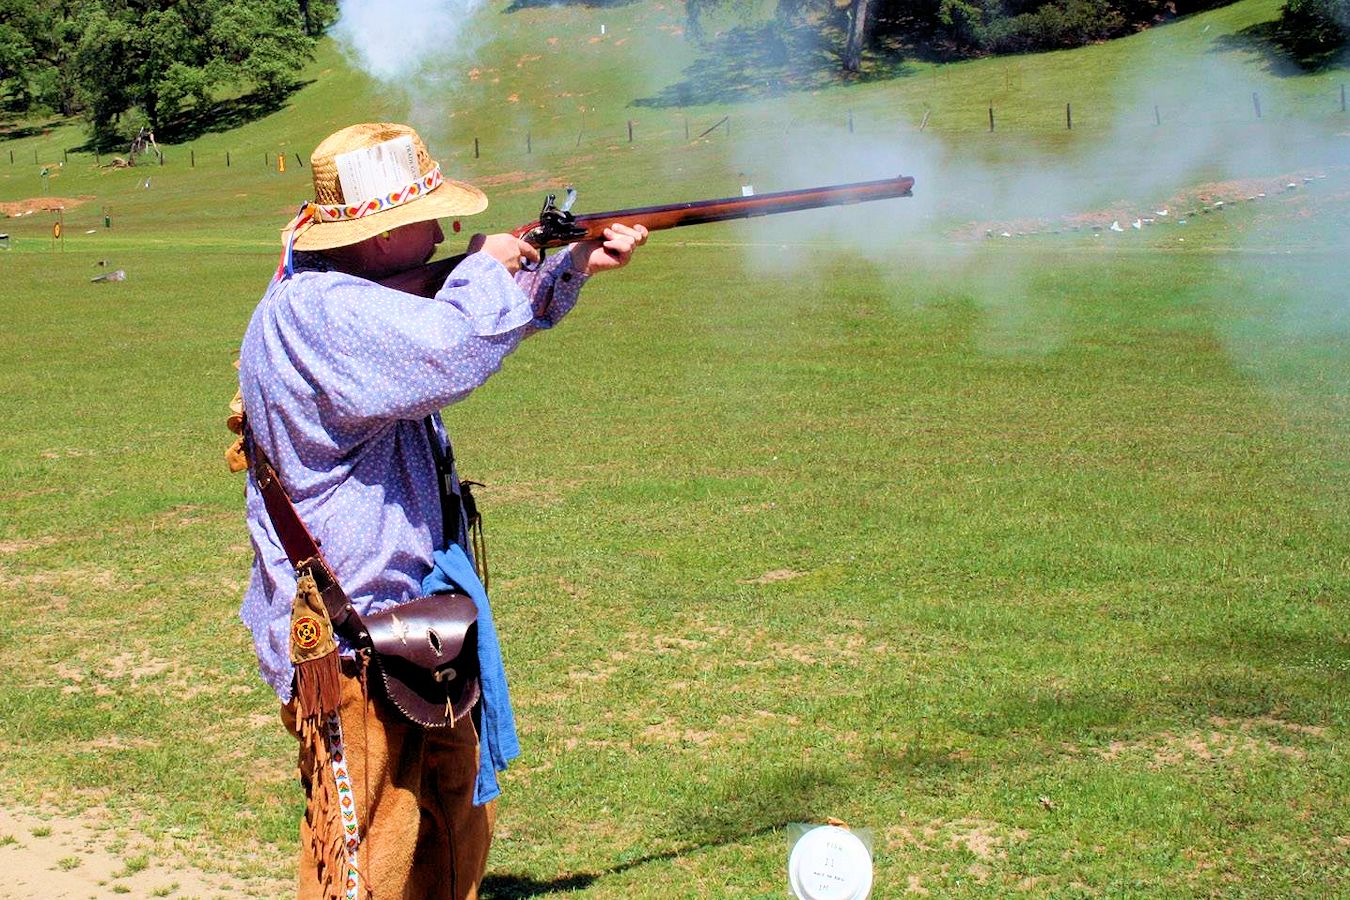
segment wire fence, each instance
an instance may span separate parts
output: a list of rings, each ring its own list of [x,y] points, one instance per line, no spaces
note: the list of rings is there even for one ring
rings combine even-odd
[[[755,110],[725,114],[655,113],[597,120],[594,114],[581,113],[568,124],[568,116],[552,116],[538,126],[524,124],[514,129],[459,137],[442,154],[457,159],[524,159],[658,142],[664,145],[706,142],[741,136],[781,135],[810,129],[849,134],[959,133],[1042,134],[1055,131],[1087,134],[1120,131],[1122,121],[1134,127],[1211,126],[1269,122],[1274,125],[1289,118],[1337,123],[1347,116],[1347,85],[1341,84],[1325,92],[1298,97],[1264,95],[1259,91],[1196,99],[1186,104],[1160,102],[1125,111],[1101,105],[1072,101],[994,101],[951,108],[907,98],[907,109],[881,108],[874,103],[841,109],[834,117],[804,116]],[[308,159],[291,150],[203,148],[182,144],[140,154],[134,168],[259,169],[280,173],[308,168]],[[22,148],[0,146],[0,165],[49,167],[82,161],[105,167],[127,167],[127,156],[49,146],[26,142]]]

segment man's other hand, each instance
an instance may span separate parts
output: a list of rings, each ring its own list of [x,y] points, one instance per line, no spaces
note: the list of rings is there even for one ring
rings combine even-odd
[[[604,229],[605,241],[593,240],[573,244],[570,250],[573,268],[584,275],[621,268],[629,262],[635,249],[647,241],[648,231],[643,225],[631,226],[616,224]]]

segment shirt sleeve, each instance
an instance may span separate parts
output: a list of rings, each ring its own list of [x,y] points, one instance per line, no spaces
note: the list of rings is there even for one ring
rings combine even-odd
[[[453,270],[434,299],[422,298],[343,273],[314,273],[297,275],[291,302],[279,317],[278,326],[286,344],[285,332],[292,332],[294,343],[289,353],[306,381],[314,390],[322,415],[337,424],[354,425],[369,419],[418,419],[462,399],[499,369],[503,360],[530,332],[551,326],[559,314],[574,306],[576,289],[555,290],[566,260],[555,264],[527,291],[499,262],[483,252],[469,256]]]

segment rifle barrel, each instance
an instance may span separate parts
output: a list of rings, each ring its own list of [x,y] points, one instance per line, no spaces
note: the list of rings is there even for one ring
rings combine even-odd
[[[535,222],[516,230],[514,234],[542,249],[562,246],[577,240],[602,238],[604,228],[616,223],[631,225],[642,224],[650,231],[811,209],[911,196],[914,178],[906,176],[896,178],[787,191],[744,197],[734,197],[577,215],[573,224],[586,232],[584,237],[558,238],[543,238],[535,232],[540,223]]]
[[[556,248],[581,240],[602,238],[604,229],[613,224],[642,225],[651,231],[796,211],[911,196],[914,179],[906,175],[895,178],[740,197],[688,202],[578,215],[571,220],[576,232],[564,238],[546,236],[538,220],[515,230],[511,233],[541,249]],[[433,298],[463,255],[440,260],[382,279],[385,286]]]

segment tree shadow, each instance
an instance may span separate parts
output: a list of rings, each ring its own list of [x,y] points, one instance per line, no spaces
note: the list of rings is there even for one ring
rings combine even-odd
[[[229,131],[282,109],[294,93],[313,81],[299,81],[283,91],[255,91],[233,99],[221,101],[209,105],[181,110],[162,124],[159,130],[160,140],[171,143],[182,143],[209,133]]]
[[[657,851],[622,861],[598,871],[568,874],[547,881],[529,875],[512,873],[487,875],[481,885],[482,900],[523,900],[587,888],[600,879],[655,862],[667,861],[708,849],[734,844],[777,832],[796,822],[822,821],[847,785],[832,771],[796,767],[770,774],[732,779],[700,794],[701,800],[671,809],[667,828],[661,830],[679,846],[673,849]]]
[[[313,81],[299,81],[284,91],[255,91],[238,97],[180,110],[165,119],[155,132],[157,142],[164,144],[181,144],[198,138],[205,134],[224,132],[240,127],[284,108],[292,95]],[[129,141],[118,135],[91,136],[83,145],[70,149],[81,152],[124,152]]]
[[[38,136],[48,132],[49,128],[39,125],[10,126],[0,125],[0,141],[11,140]]]
[[[684,71],[682,79],[651,96],[635,99],[631,105],[640,107],[667,108],[713,104],[738,104],[837,85],[895,78],[911,71],[903,57],[892,55],[871,55],[861,73],[845,73],[841,64],[842,37],[834,30],[769,23],[731,29],[702,44],[703,54]]]
[[[581,7],[593,9],[616,8],[631,5],[639,0],[514,0],[503,12],[507,13],[513,13],[528,9],[535,9],[551,7]]]
[[[1350,48],[1344,44],[1332,48],[1310,46],[1299,28],[1292,25],[1283,18],[1254,24],[1233,34],[1220,36],[1215,43],[1215,51],[1238,50],[1253,51],[1262,55],[1268,72],[1279,77],[1292,77],[1318,73],[1340,68],[1350,68]]]

